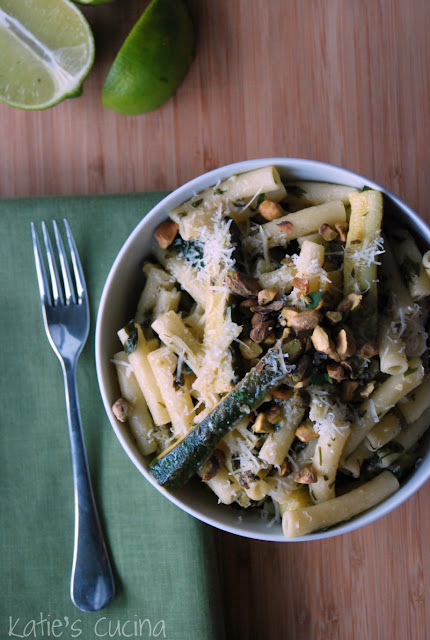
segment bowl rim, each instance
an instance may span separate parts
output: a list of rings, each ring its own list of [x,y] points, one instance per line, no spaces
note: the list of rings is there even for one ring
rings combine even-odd
[[[142,231],[162,213],[167,217],[168,212],[195,194],[233,175],[270,165],[286,170],[303,171],[318,171],[337,175],[335,180],[325,177],[318,180],[362,188],[367,186],[380,191],[394,203],[413,224],[416,232],[430,244],[430,229],[414,210],[392,193],[374,181],[360,174],[340,166],[312,159],[281,157],[270,157],[245,160],[218,167],[191,179],[162,198],[137,224],[123,244],[110,269],[104,285],[97,312],[95,335],[95,354],[97,378],[100,392],[106,413],[114,432],[126,454],[149,483],[172,503],[195,518],[223,531],[251,539],[278,542],[299,542],[325,539],[351,532],[378,520],[399,506],[421,488],[430,477],[430,464],[420,464],[395,493],[378,505],[348,521],[339,524],[327,530],[293,538],[286,538],[281,531],[275,533],[267,526],[267,533],[250,531],[237,519],[237,525],[227,525],[186,504],[172,492],[160,486],[143,465],[137,452],[130,447],[111,411],[111,406],[105,382],[105,373],[106,363],[103,354],[103,318],[112,285],[118,269],[131,246]],[[310,178],[296,177],[300,180],[317,180]]]

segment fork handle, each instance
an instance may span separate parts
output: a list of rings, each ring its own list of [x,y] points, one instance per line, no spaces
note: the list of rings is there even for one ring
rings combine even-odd
[[[64,375],[67,412],[71,445],[75,503],[75,529],[73,562],[71,580],[71,598],[76,607],[83,611],[96,611],[101,609],[109,603],[113,596],[115,589],[111,567],[98,515],[92,488],[85,447],[80,414],[76,380],[76,364],[66,362],[63,369]]]

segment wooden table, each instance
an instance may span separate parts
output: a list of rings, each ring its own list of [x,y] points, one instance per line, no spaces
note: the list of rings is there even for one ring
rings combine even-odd
[[[0,170],[0,197],[76,194],[172,189],[200,173],[232,161],[265,156],[293,156],[327,161],[367,175],[401,197],[430,222],[430,91],[430,0],[216,0],[192,0],[199,33],[198,54],[186,79],[174,98],[154,113],[129,118],[101,108],[100,91],[114,53],[146,3],[140,0],[84,9],[95,32],[97,53],[95,65],[79,99],[69,100],[46,112],[24,112],[1,105]],[[430,638],[430,483],[395,512],[358,532],[320,542],[277,544],[250,541],[218,532],[216,537],[221,571],[228,639],[423,640]]]

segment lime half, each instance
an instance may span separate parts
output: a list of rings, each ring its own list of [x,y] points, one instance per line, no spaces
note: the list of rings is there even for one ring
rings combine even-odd
[[[0,100],[12,106],[27,109],[45,109],[68,97],[80,95],[82,84],[92,65],[94,57],[94,41],[89,25],[77,7],[68,0],[0,0],[0,90]]]
[[[124,114],[139,114],[155,109],[165,102],[176,90],[181,83],[193,59],[195,47],[195,37],[194,26],[188,9],[184,0],[152,0],[125,40],[109,72],[102,91],[102,102],[104,106]]]

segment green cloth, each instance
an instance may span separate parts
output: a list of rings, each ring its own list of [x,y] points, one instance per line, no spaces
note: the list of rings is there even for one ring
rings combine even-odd
[[[164,637],[173,640],[217,640],[224,637],[212,529],[183,512],[158,493],[142,476],[125,454],[111,427],[104,410],[97,383],[94,356],[94,330],[98,304],[108,272],[123,242],[145,214],[164,194],[149,193],[138,195],[0,200],[1,374],[1,514],[0,637],[75,638]],[[95,496],[112,562],[117,594],[110,605],[99,612],[83,613],[74,607],[69,597],[74,525],[73,488],[69,440],[61,368],[44,331],[31,242],[30,221],[35,221],[40,232],[40,221],[60,220],[67,216],[77,244],[86,277],[90,300],[91,332],[78,364],[78,385],[82,419]]]

